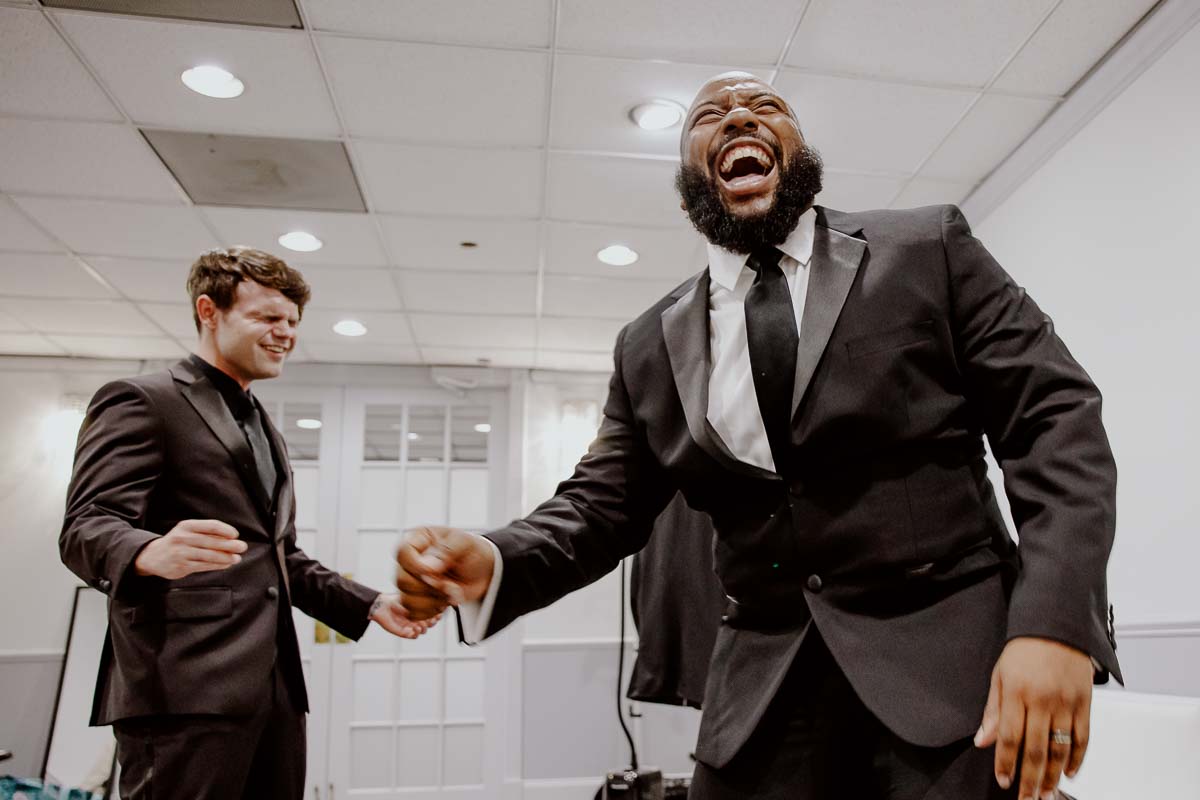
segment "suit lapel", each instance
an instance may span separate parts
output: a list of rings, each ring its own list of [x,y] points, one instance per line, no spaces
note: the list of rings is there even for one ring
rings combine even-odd
[[[707,269],[694,280],[679,287],[677,301],[662,312],[661,317],[664,339],[676,387],[692,439],[711,456],[727,468],[756,477],[778,478],[775,474],[736,459],[707,420],[711,364],[708,315],[710,279]]]
[[[861,228],[845,225],[846,232],[833,228],[827,220],[827,213],[838,214],[818,207],[808,288],[802,318],[792,402],[792,416],[794,420],[832,333],[867,248],[867,242],[861,238]]]
[[[220,393],[202,373],[185,360],[171,368],[171,374],[181,386],[180,391],[195,409],[207,426],[229,453],[246,487],[269,520],[270,514],[270,500],[266,495],[257,473],[253,454],[245,437]]]

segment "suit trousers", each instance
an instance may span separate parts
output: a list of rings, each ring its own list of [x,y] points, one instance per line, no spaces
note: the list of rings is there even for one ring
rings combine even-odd
[[[123,800],[303,800],[306,762],[305,714],[296,710],[279,669],[272,668],[260,711],[248,718],[217,715],[159,715],[121,720],[113,724],[120,768],[119,788]]]
[[[1016,800],[1017,786],[1001,791],[993,775],[994,749],[977,750],[970,739],[937,748],[924,748],[902,741],[888,730],[865,707],[830,654],[815,626],[811,626],[782,686],[747,743],[731,761],[719,770],[698,761],[688,800]]]

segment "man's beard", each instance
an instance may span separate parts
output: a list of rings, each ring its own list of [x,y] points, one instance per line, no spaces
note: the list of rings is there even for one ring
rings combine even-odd
[[[769,209],[762,213],[747,217],[734,216],[724,205],[714,178],[710,179],[699,167],[681,165],[676,175],[675,186],[682,199],[687,214],[694,227],[712,244],[737,253],[747,254],[759,247],[781,245],[795,228],[801,214],[810,206],[822,187],[823,164],[819,152],[806,144],[794,157],[785,163],[777,157],[777,167],[780,173],[774,199]]]

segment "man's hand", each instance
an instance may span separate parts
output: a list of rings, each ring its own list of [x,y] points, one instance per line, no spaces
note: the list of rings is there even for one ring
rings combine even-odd
[[[1018,756],[1022,758],[1019,792],[1020,800],[1053,797],[1060,775],[1074,776],[1082,763],[1088,744],[1093,671],[1091,659],[1086,653],[1052,640],[1022,636],[1008,642],[992,672],[991,687],[981,726],[975,738],[976,747],[984,748],[996,744],[995,775],[1001,788],[1008,788],[1014,779]]]
[[[246,543],[238,539],[238,532],[228,524],[215,520],[185,520],[180,522],[165,535],[149,543],[140,552],[134,562],[136,574],[175,580],[194,573],[221,570],[240,562],[242,553],[247,549]]]
[[[485,595],[493,574],[494,558],[491,546],[480,537],[456,528],[428,526],[408,530],[403,533],[396,557],[397,564],[396,583],[402,604],[411,619],[416,621],[427,620],[444,611],[446,607],[479,600]]]
[[[371,606],[369,618],[391,634],[406,639],[416,639],[435,626],[440,619],[440,614],[427,620],[417,621],[411,619],[402,604],[400,594],[380,594]]]

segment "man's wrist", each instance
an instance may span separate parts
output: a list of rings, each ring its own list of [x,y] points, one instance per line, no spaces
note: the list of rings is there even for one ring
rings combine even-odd
[[[376,595],[370,606],[367,616],[368,620],[373,620],[376,614],[384,604],[384,595],[382,592]]]

